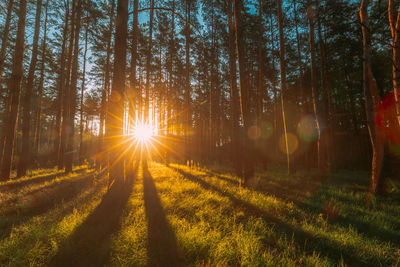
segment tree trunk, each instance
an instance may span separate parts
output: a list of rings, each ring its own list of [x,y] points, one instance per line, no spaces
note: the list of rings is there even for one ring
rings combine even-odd
[[[31,144],[30,134],[31,108],[32,89],[34,80],[34,76],[36,68],[38,49],[38,43],[40,31],[40,20],[41,16],[42,0],[38,0],[36,6],[35,27],[33,39],[31,60],[25,90],[22,109],[23,109],[22,136],[22,148],[19,161],[17,172],[17,177],[21,177],[26,175],[26,170],[30,164],[31,158],[30,144]]]
[[[372,195],[377,193],[377,188],[381,173],[384,151],[384,138],[381,130],[375,122],[375,120],[380,99],[376,84],[373,77],[371,69],[371,36],[369,24],[368,11],[369,0],[362,0],[360,11],[360,15],[363,38],[363,83],[367,124],[368,130],[370,135],[370,139],[372,147],[372,157],[371,180],[369,188],[369,193],[367,196],[366,202],[368,205]]]
[[[146,59],[146,77],[145,98],[144,117],[144,121],[149,124],[149,97],[150,91],[149,93],[150,87],[151,69],[152,49],[152,38],[153,30],[154,4],[154,0],[150,0],[150,11],[149,28],[149,32],[148,43]]]
[[[78,73],[79,43],[81,20],[82,0],[78,0],[77,7],[75,27],[74,40],[74,45],[72,63],[71,76],[71,80],[69,88],[68,107],[68,112],[67,123],[66,125],[68,130],[67,133],[66,151],[65,156],[65,172],[68,173],[72,172],[74,153],[75,118],[76,108],[77,85]]]
[[[244,185],[247,185],[249,181],[254,175],[254,167],[252,157],[252,153],[250,147],[250,141],[248,138],[247,133],[251,125],[250,112],[250,105],[249,100],[250,90],[248,72],[247,63],[245,58],[245,54],[244,31],[242,14],[241,13],[243,9],[243,0],[234,0],[235,28],[236,43],[238,63],[239,73],[240,97],[240,103],[241,115],[244,127],[243,142],[242,148],[245,150],[242,158],[244,166],[242,176],[244,181]]]
[[[239,105],[238,101],[237,78],[237,73],[236,58],[235,47],[236,43],[235,38],[235,28],[233,20],[233,0],[228,0],[228,17],[229,39],[229,65],[230,87],[230,105],[231,127],[231,133],[232,137],[231,144],[231,150],[232,162],[238,175],[240,175],[240,171],[239,164],[240,164],[239,157]]]
[[[59,151],[58,164],[58,169],[62,169],[65,165],[65,155],[68,135],[69,127],[69,106],[71,94],[70,93],[70,86],[72,66],[73,53],[75,33],[75,17],[77,12],[76,9],[76,0],[72,0],[72,9],[70,23],[70,35],[67,54],[66,56],[66,70],[65,81],[61,81],[65,84],[63,85],[62,100],[62,117],[61,130]]]
[[[397,18],[395,12],[395,5],[394,0],[389,0],[388,10],[388,14],[391,31],[392,39],[392,65],[393,84],[394,94],[396,109],[396,114],[399,126],[400,126],[400,6],[398,7]]]
[[[11,23],[12,13],[12,9],[14,2],[14,0],[9,0],[7,7],[7,13],[4,26],[2,39],[0,51],[0,84],[2,81],[2,76],[4,68],[5,55],[9,37],[10,21]]]
[[[326,58],[325,45],[322,34],[321,28],[321,24],[319,2],[320,1],[316,0],[317,16],[318,36],[319,42],[321,67],[320,68],[320,74],[322,97],[323,104],[322,106],[321,113],[326,126],[321,129],[322,148],[321,149],[322,165],[321,167],[325,168],[329,168],[331,164],[331,145],[333,134],[332,130],[331,113],[331,99],[330,88],[328,83],[327,68]]]
[[[85,34],[85,45],[83,59],[82,81],[81,87],[80,102],[80,135],[79,156],[79,164],[83,164],[84,153],[83,140],[83,106],[84,100],[83,102],[84,96],[85,85],[86,63],[87,52],[88,38],[88,23],[86,23]]]
[[[279,41],[280,45],[280,72],[281,102],[282,118],[283,126],[286,152],[287,166],[288,174],[291,174],[289,148],[287,130],[285,111],[284,105],[285,101],[284,97],[286,93],[286,73],[285,50],[285,43],[283,29],[282,6],[282,0],[277,0],[278,14]]]
[[[186,123],[185,121],[186,127],[186,161],[189,167],[191,165],[191,140],[190,136],[191,130],[191,114],[190,91],[191,91],[190,84],[190,20],[191,4],[191,0],[186,0],[186,16],[185,39],[185,59],[186,63],[185,80],[185,97]]]
[[[13,61],[11,82],[10,80],[9,97],[10,101],[9,110],[5,121],[3,124],[2,132],[4,132],[5,138],[0,176],[0,180],[6,180],[10,179],[10,175],[13,153],[13,148],[15,141],[15,135],[18,118],[21,86],[23,74],[23,66],[24,52],[25,36],[26,12],[27,0],[21,0],[18,13],[18,25],[16,42]]]
[[[34,136],[34,145],[33,152],[36,156],[37,155],[39,151],[41,135],[41,113],[42,99],[44,79],[45,63],[46,59],[47,39],[47,31],[48,9],[48,5],[50,0],[47,0],[45,8],[44,34],[42,44],[41,64],[40,71],[40,77],[37,96],[38,100],[38,105],[36,111],[35,125]]]
[[[118,0],[117,9],[115,41],[114,64],[114,70],[111,95],[109,102],[109,112],[114,116],[108,116],[107,121],[106,130],[108,133],[107,135],[111,137],[108,142],[108,147],[114,149],[109,152],[109,160],[108,164],[109,168],[109,183],[112,184],[112,181],[120,182],[122,183],[124,179],[124,162],[120,159],[121,149],[118,143],[122,141],[123,130],[124,106],[125,78],[126,65],[127,43],[128,2],[128,0]]]
[[[315,73],[315,58],[314,52],[315,48],[314,39],[315,41],[314,32],[314,23],[313,19],[315,15],[315,11],[313,6],[308,6],[307,13],[309,25],[309,38],[310,60],[311,86],[311,93],[313,109],[315,122],[318,136],[317,143],[317,166],[320,171],[321,169],[321,134],[320,125],[318,117],[318,96],[316,80]]]

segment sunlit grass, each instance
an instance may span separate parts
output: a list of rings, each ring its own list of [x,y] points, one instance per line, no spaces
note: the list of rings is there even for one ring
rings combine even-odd
[[[253,189],[241,187],[238,177],[225,171],[210,169],[191,169],[185,166],[172,164],[169,168],[157,163],[149,163],[149,172],[155,187],[143,186],[143,172],[140,168],[134,180],[132,191],[117,220],[119,226],[109,233],[109,243],[104,251],[108,264],[114,266],[147,266],[162,262],[162,258],[151,258],[157,245],[175,246],[177,262],[183,265],[196,266],[234,265],[253,266],[299,266],[373,265],[394,266],[400,264],[400,208],[396,199],[396,192],[383,199],[374,199],[369,207],[364,205],[366,187],[368,183],[366,174],[359,172],[337,172],[326,175],[326,182],[322,183],[315,172],[299,172],[289,178],[282,170],[274,170],[256,174],[257,184]],[[15,203],[21,203],[8,210],[2,201],[0,215],[5,220],[10,213],[15,222],[7,232],[7,220],[1,229],[0,265],[46,265],[63,249],[77,245],[74,235],[85,230],[88,218],[98,209],[106,192],[106,178],[85,183],[85,174],[80,173],[26,186],[14,197]],[[150,224],[164,230],[170,230],[174,239],[164,239],[162,234],[151,237]],[[93,250],[93,241],[83,237],[79,242],[88,251]],[[28,194],[38,194],[39,200],[31,201]],[[154,217],[148,218],[152,207],[157,213]],[[105,216],[100,222],[104,223],[110,219]],[[93,255],[81,253],[87,255],[86,263]],[[96,231],[103,231],[100,224]]]

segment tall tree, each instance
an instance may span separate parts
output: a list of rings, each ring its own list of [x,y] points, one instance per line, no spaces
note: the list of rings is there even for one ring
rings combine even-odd
[[[388,5],[388,14],[391,31],[392,41],[392,68],[393,82],[394,94],[396,109],[396,113],[399,126],[400,126],[400,6],[399,4],[397,15],[397,17],[395,13],[395,0],[389,0]]]
[[[365,101],[365,106],[368,130],[372,147],[372,158],[371,179],[368,196],[365,202],[369,203],[371,196],[377,192],[378,184],[380,178],[384,153],[384,137],[382,132],[375,120],[378,110],[380,99],[376,84],[374,80],[371,68],[371,36],[368,12],[369,0],[362,0],[360,10],[360,16],[363,38],[363,85]]]
[[[86,22],[85,25],[85,39],[84,50],[83,59],[82,80],[81,86],[80,101],[80,135],[79,156],[79,163],[82,164],[83,162],[84,147],[83,146],[83,110],[84,96],[86,77],[86,64],[87,58],[86,60],[88,48],[88,22]]]
[[[321,135],[320,124],[318,116],[318,97],[317,84],[315,74],[315,53],[314,55],[315,47],[315,39],[314,20],[316,11],[314,5],[309,5],[307,9],[307,13],[309,28],[309,40],[310,60],[310,64],[311,86],[311,94],[313,110],[314,114],[315,126],[317,130],[318,137],[317,142],[317,165],[319,170],[321,170]]]
[[[116,146],[109,154],[109,177],[111,181],[123,182],[124,176],[124,164],[119,157],[120,147],[119,141],[123,134],[124,102],[124,98],[126,74],[127,34],[128,10],[128,0],[118,0],[117,5],[117,13],[115,29],[116,29],[115,36],[114,61],[114,70],[110,100],[109,105],[109,112],[110,116],[107,116],[106,132],[108,132],[110,147]]]
[[[152,52],[153,36],[153,28],[154,6],[154,0],[150,0],[150,9],[149,28],[149,32],[147,48],[146,61],[146,77],[145,98],[144,117],[144,121],[149,124],[149,100],[150,90],[151,68]],[[153,112],[154,114],[154,109]]]
[[[27,5],[27,0],[21,0],[20,2],[18,13],[18,24],[17,35],[12,68],[12,76],[9,85],[9,108],[5,122],[4,121],[2,130],[5,135],[5,143],[3,153],[0,176],[0,180],[6,180],[10,179],[11,166],[12,162],[13,150],[15,139],[15,134],[18,117],[21,87],[23,72],[23,65],[25,42],[26,9]]]
[[[77,89],[78,71],[79,45],[81,24],[82,0],[78,0],[76,8],[77,10],[75,19],[74,38],[72,64],[71,75],[69,87],[69,94],[67,108],[67,112],[68,114],[66,126],[67,132],[65,163],[65,172],[68,173],[72,172],[74,149],[75,121]]]
[[[287,165],[287,169],[289,174],[291,173],[290,162],[289,146],[288,141],[287,127],[285,111],[285,105],[286,83],[286,73],[285,50],[285,42],[283,30],[284,24],[283,26],[282,7],[282,0],[277,0],[277,10],[279,35],[280,51],[280,74],[281,100],[281,104],[282,118],[284,134],[286,153]]]
[[[236,43],[238,63],[239,74],[240,96],[240,103],[241,115],[244,127],[243,142],[243,147],[246,151],[244,157],[241,158],[243,166],[242,171],[243,169],[242,176],[246,186],[254,174],[254,167],[251,152],[249,148],[250,142],[247,135],[248,130],[251,126],[250,107],[250,89],[247,63],[245,57],[245,50],[244,34],[245,28],[243,24],[244,22],[242,14],[244,8],[242,0],[234,0],[235,29]]]
[[[0,51],[0,82],[1,84],[4,67],[5,57],[9,36],[10,24],[12,16],[12,12],[14,1],[15,0],[9,0],[8,3],[7,7],[7,11],[4,28],[3,31],[1,46]]]
[[[239,108],[237,84],[237,71],[236,58],[235,47],[236,43],[235,38],[235,29],[233,13],[233,0],[227,1],[229,38],[229,62],[230,102],[230,112],[232,141],[231,152],[233,165],[236,167],[236,171],[239,172],[239,167],[238,169],[239,161],[239,123]]]
[[[25,88],[25,92],[22,105],[23,110],[22,133],[22,148],[20,156],[20,160],[18,166],[17,173],[17,177],[24,176],[29,165],[31,160],[30,134],[31,108],[31,101],[33,90],[34,75],[35,73],[37,60],[38,50],[38,43],[39,39],[41,18],[42,0],[38,0],[36,6],[35,27],[33,39],[31,60],[26,84]]]
[[[64,117],[64,99],[67,91],[65,86],[66,70],[67,44],[68,32],[68,28],[70,16],[69,8],[70,4],[69,0],[65,1],[65,18],[63,30],[63,36],[61,48],[60,63],[60,67],[58,80],[57,101],[57,110],[55,126],[56,130],[56,135],[54,143],[54,156],[57,160],[58,169],[61,169],[63,167],[63,163],[64,149],[65,143],[62,138],[64,135],[62,126]]]
[[[41,59],[40,74],[39,85],[37,91],[37,97],[38,101],[36,110],[35,111],[35,116],[34,139],[34,144],[33,153],[36,154],[39,152],[40,141],[41,137],[41,125],[42,105],[42,101],[44,81],[45,71],[46,52],[47,46],[47,31],[48,9],[48,5],[51,0],[46,0],[45,10],[44,31],[42,43]]]
[[[185,76],[185,100],[186,120],[185,124],[186,132],[186,159],[190,167],[191,164],[191,150],[190,146],[191,146],[190,140],[191,124],[191,106],[190,102],[191,97],[190,78],[190,24],[191,0],[186,0],[186,14],[185,37],[185,63],[186,67]]]

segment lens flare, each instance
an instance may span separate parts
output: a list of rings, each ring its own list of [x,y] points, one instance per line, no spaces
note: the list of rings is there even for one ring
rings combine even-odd
[[[287,135],[288,146],[288,150],[289,154],[292,154],[297,151],[299,144],[299,142],[297,136],[294,134],[289,132]],[[286,153],[286,144],[285,135],[282,135],[279,140],[279,149],[282,151],[280,152]]]
[[[297,132],[300,138],[304,141],[308,141],[308,142],[316,140],[318,136],[318,132],[316,122],[314,116],[311,115],[307,115],[302,118],[299,122],[297,126]]]

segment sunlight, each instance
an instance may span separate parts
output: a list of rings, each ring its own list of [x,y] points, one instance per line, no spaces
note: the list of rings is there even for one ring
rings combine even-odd
[[[133,131],[133,135],[136,141],[138,141],[142,143],[150,143],[153,136],[154,130],[154,129],[151,125],[143,123],[139,123],[134,127]]]

